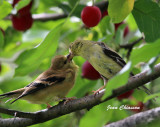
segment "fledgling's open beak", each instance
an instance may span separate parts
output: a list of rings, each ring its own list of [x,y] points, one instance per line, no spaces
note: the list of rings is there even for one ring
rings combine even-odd
[[[69,53],[67,56],[67,60],[68,62],[72,61],[73,57],[72,53]]]

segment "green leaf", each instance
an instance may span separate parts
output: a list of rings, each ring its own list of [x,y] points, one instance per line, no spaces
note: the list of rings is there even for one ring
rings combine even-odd
[[[108,16],[104,16],[106,17],[103,17],[101,21],[98,26],[99,26],[100,29],[103,35],[107,37],[105,38],[108,38],[108,40],[111,40],[114,35],[114,25],[115,24],[111,23],[110,17]]]
[[[126,66],[115,76],[107,82],[105,94],[103,95],[102,100],[103,100],[107,97],[112,94],[112,90],[113,90],[127,83],[129,76],[131,68],[131,62],[128,62]]]
[[[2,31],[0,29],[0,52],[3,48],[4,42],[4,36]]]
[[[34,70],[38,68],[42,61],[43,60],[48,57],[52,57],[54,54],[56,50],[58,45],[58,41],[59,37],[62,24],[59,25],[53,29],[51,31],[46,37],[41,44],[34,48],[23,52],[18,58],[16,61],[17,64],[19,65],[17,69],[16,67],[15,74],[15,76],[21,75],[22,76],[34,71]]]
[[[146,96],[143,102],[145,103],[150,100],[153,99],[159,100],[160,93],[156,93],[154,94],[153,94]],[[157,99],[157,97],[158,97],[158,98]]]
[[[114,23],[118,23],[123,21],[128,15],[132,10],[134,5],[134,0],[109,0],[108,12],[110,17],[111,17],[111,19]]]
[[[81,13],[83,9],[85,6],[86,5],[78,4],[76,8],[73,12],[72,15],[76,16],[80,18],[81,18]]]
[[[69,14],[70,13],[72,9],[71,8],[68,4],[64,3],[60,3],[62,4],[59,4],[59,8],[60,8],[65,12],[63,13]]]
[[[85,114],[81,120],[80,119],[80,123],[79,127],[103,127],[111,118],[113,114],[113,110],[106,110],[108,105],[110,105],[114,102],[110,100],[111,101],[108,101],[99,105],[96,106],[91,109],[86,113]]]
[[[134,8],[132,12],[138,26],[141,32],[144,32],[145,38],[146,41],[148,42],[152,42],[159,38],[160,36],[160,29],[159,31],[160,25],[160,7],[154,2],[150,0],[139,0],[135,2],[135,4]]]
[[[19,1],[16,5],[17,6],[15,6],[17,11],[26,6],[30,3],[31,0],[23,0]]]
[[[78,17],[80,17],[82,9],[86,6],[84,5],[80,4],[76,5],[78,3],[77,2],[79,1],[76,1],[76,2],[75,6],[73,8],[71,8],[68,4],[62,3],[59,5],[59,9],[60,7],[64,12],[64,13],[69,14],[72,13],[70,14]],[[76,10],[75,7],[76,6]]]
[[[69,3],[71,7],[74,7],[77,1],[75,0],[68,0]]]
[[[1,82],[0,83],[1,90],[4,92],[6,92],[21,88],[22,88],[27,85],[31,82],[32,82],[32,80],[29,76],[25,76],[23,77],[15,77],[11,79],[8,78],[8,79]]]
[[[130,58],[132,62],[132,64],[133,66],[140,62],[146,62],[152,58],[152,57],[157,56],[160,52],[160,39],[151,44],[147,44],[142,47],[133,49],[133,52],[132,50]]]
[[[0,7],[3,3],[3,0],[0,0]]]
[[[0,5],[0,19],[2,19],[7,16],[7,15],[11,13],[12,9],[12,8],[11,4],[5,1],[2,2],[4,3]]]
[[[121,24],[118,28],[116,32],[115,38],[115,42],[119,45],[124,43],[124,39],[123,41],[124,35],[123,37],[124,33],[124,30],[126,26],[125,24]]]
[[[132,95],[135,99],[136,97],[136,100],[143,102],[145,97],[148,96],[145,92],[146,91],[135,89],[134,88],[134,93]]]

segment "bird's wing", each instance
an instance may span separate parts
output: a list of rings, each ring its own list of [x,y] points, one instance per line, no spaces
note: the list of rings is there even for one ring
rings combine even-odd
[[[122,57],[117,54],[119,53],[117,53],[111,49],[106,46],[103,42],[96,42],[96,44],[100,45],[102,47],[103,51],[106,55],[112,59],[122,67],[123,67],[127,64],[126,63],[122,58]]]
[[[58,75],[54,74],[45,78],[42,78],[37,81],[36,80],[25,87],[25,91],[17,98],[12,102],[11,101],[11,105],[13,103],[19,99],[23,97],[36,92],[40,90],[48,87],[51,86],[55,85],[59,85],[59,83],[65,80],[65,78],[64,74],[60,75],[60,74]]]

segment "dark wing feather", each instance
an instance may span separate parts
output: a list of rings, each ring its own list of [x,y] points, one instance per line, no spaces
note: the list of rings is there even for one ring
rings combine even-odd
[[[97,44],[101,46],[103,50],[103,51],[106,55],[112,59],[122,67],[124,67],[126,64],[126,62],[118,55],[119,54],[115,52],[110,49],[102,42],[97,42]]]
[[[23,95],[21,95],[12,102],[11,103],[11,104],[18,100],[19,99],[25,96],[30,94],[35,93],[35,92],[48,87],[52,85],[49,84],[53,83],[51,84],[54,85],[63,81],[64,79],[65,81],[65,77],[50,76],[50,77],[43,79],[39,80],[41,81],[41,83],[37,82],[39,83],[35,82],[33,82],[25,87],[27,87],[26,90],[21,94]],[[46,82],[44,84],[44,81],[48,81]]]
[[[51,76],[48,77],[44,79],[41,79],[41,81],[54,82],[60,82],[64,80],[66,78],[63,77]]]
[[[107,56],[111,58],[116,62],[122,67],[124,67],[126,64],[126,62],[115,52],[111,50],[102,42],[97,42],[97,44],[101,46],[103,50],[103,51]],[[143,86],[141,88],[149,95],[153,94],[152,93],[147,87]],[[131,71],[130,76],[134,76],[134,75]]]

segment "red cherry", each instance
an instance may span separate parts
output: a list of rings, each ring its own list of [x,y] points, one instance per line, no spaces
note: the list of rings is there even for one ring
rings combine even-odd
[[[91,64],[87,61],[83,64],[82,69],[82,77],[85,78],[92,80],[96,80],[100,78],[101,77],[99,73],[99,72],[96,71]]]
[[[108,11],[106,9],[104,12],[103,10],[102,17],[103,19],[103,17],[108,15]]]
[[[129,27],[127,25],[124,30],[124,38],[129,32]]]
[[[134,91],[135,90],[131,90],[118,96],[117,97],[118,100],[120,100],[130,97]]]
[[[81,18],[84,24],[88,27],[94,27],[95,26],[100,22],[101,18],[101,12],[99,8],[95,6],[87,6],[84,8],[83,9],[81,13]]]
[[[19,14],[24,15],[29,13],[32,6],[32,2],[33,4],[32,0],[28,5],[22,8],[18,11]],[[14,0],[12,5],[13,7],[21,0]]]
[[[124,30],[124,32],[123,36],[125,37],[129,32],[129,27],[127,25]],[[117,31],[118,27],[122,24],[124,24],[124,22],[119,23],[115,24],[115,31]]]
[[[31,27],[33,23],[33,21],[31,13],[29,13],[25,15],[19,15],[21,14],[17,15],[12,15],[11,19],[12,21],[13,26],[16,30],[23,31],[27,30],[27,29],[31,28]]]

